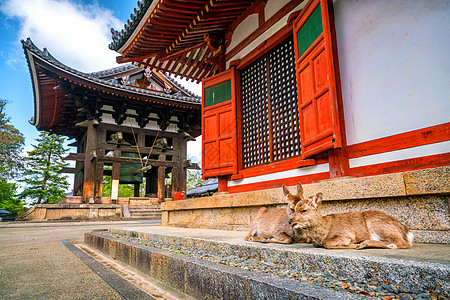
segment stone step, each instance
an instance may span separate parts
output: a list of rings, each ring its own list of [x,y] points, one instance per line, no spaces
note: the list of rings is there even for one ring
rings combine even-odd
[[[136,213],[138,214],[133,214],[132,213],[131,218],[136,217],[134,218],[152,217],[159,217],[160,219],[161,215],[160,213]]]
[[[237,270],[236,268],[192,257],[134,243],[105,237],[96,232],[85,233],[85,242],[88,246],[97,250],[121,263],[129,266],[162,283],[195,299],[233,299],[237,300],[252,299],[329,299],[340,300],[367,299],[367,297],[336,291],[318,286],[305,282],[301,282],[244,270]],[[130,253],[134,253],[132,258]]]
[[[129,206],[129,210],[132,211],[160,211],[162,210],[158,207],[143,207],[145,208],[139,207],[135,207]]]
[[[161,211],[159,210],[130,210],[130,213],[133,214],[138,214],[153,213],[157,213],[161,214]]]
[[[297,299],[311,298],[316,299],[359,299],[360,295],[341,292],[311,284],[307,281],[298,281],[271,275],[264,275],[195,258],[145,246],[132,240],[138,238],[153,244],[181,245],[188,248],[243,257],[252,257],[264,262],[287,266],[297,266],[309,272],[321,272],[334,278],[343,277],[356,281],[371,281],[403,287],[413,293],[436,293],[448,298],[450,271],[449,245],[437,245],[415,244],[411,250],[394,250],[376,249],[359,251],[355,250],[330,250],[315,248],[307,244],[297,244],[287,245],[244,242],[243,238],[247,233],[203,229],[156,227],[150,232],[122,229],[113,229],[103,232],[86,234],[85,243],[143,272],[156,279],[164,282],[195,298],[220,298],[215,292],[230,293],[231,298],[242,299],[276,299],[292,298]],[[137,253],[133,259],[126,253]],[[115,234],[121,239],[114,239]]]
[[[128,218],[133,219],[160,219],[161,217],[161,213],[160,204],[153,204],[149,205],[129,205],[128,208],[130,215]]]

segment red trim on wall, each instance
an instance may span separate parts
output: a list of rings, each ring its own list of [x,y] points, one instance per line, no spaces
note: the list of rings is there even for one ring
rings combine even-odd
[[[350,170],[351,174],[349,175],[356,177],[370,176],[402,172],[446,166],[450,165],[450,153],[444,153],[446,154],[441,154],[403,160],[354,168]],[[298,182],[305,184],[316,182],[322,180],[330,179],[330,174],[327,172],[315,174],[288,178],[282,178],[274,180],[236,186],[229,186],[227,190],[231,193],[238,193],[259,190],[269,189],[281,187],[284,183],[289,186],[294,185]]]
[[[417,130],[382,138],[348,146],[348,154],[349,158],[354,158],[388,152],[398,150],[431,144],[450,140],[450,123],[446,123],[444,124],[438,125]]]
[[[366,166],[358,167],[350,169],[351,176],[359,177],[395,173],[409,171],[446,166],[450,165],[450,153],[443,153],[445,154],[440,154],[428,156],[409,159]]]
[[[238,193],[258,190],[262,190],[282,187],[283,184],[287,184],[285,185],[290,186],[296,185],[299,181],[303,184],[307,184],[320,181],[321,180],[329,179],[329,175],[328,171],[323,173],[313,174],[309,175],[280,179],[273,180],[255,183],[236,186],[229,186],[228,189],[229,193]]]
[[[262,175],[271,174],[275,172],[281,172],[295,169],[295,168],[308,166],[321,164],[328,163],[328,159],[320,159],[316,160],[312,159],[303,160],[299,157],[295,157],[297,158],[293,158],[285,160],[253,167],[241,170],[239,170],[239,175],[243,175],[244,178],[247,178]]]

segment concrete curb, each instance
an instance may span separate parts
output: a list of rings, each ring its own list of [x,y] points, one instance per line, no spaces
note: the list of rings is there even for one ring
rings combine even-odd
[[[287,265],[296,265],[306,269],[327,273],[337,276],[346,276],[356,280],[375,280],[386,283],[400,285],[410,290],[433,291],[446,295],[450,289],[450,265],[427,262],[419,262],[388,258],[359,255],[352,255],[341,253],[321,251],[317,249],[281,249],[272,247],[259,243],[233,242],[226,242],[174,235],[135,231],[124,229],[110,229],[110,233],[124,234],[158,243],[177,244],[182,244],[187,247],[226,253],[233,255],[242,255],[255,257],[269,262]]]
[[[309,283],[296,281],[249,271],[195,258],[129,242],[101,236],[95,232],[85,233],[85,243],[91,247],[160,281],[188,295],[198,299],[234,299],[238,300],[265,299],[368,299],[368,297],[339,292],[329,289],[319,287]]]

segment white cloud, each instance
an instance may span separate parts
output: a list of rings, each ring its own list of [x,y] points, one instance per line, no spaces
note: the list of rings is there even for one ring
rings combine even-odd
[[[174,79],[190,91],[197,95],[201,96],[202,94],[202,87],[201,83],[199,84],[190,80],[186,80],[185,78],[177,77],[174,78]]]
[[[97,4],[84,6],[65,0],[6,0],[0,7],[1,11],[10,18],[17,18],[20,24],[19,39],[30,37],[39,48],[46,47],[51,54],[66,65],[84,72],[96,71],[116,66],[115,57],[119,54],[108,49],[108,45],[111,41],[110,28],[121,28],[124,24],[114,17],[112,11],[100,8]]]

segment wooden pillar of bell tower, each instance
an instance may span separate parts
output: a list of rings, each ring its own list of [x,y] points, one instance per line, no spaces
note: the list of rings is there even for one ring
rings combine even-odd
[[[86,137],[85,152],[84,167],[83,190],[83,203],[94,203],[95,191],[95,185],[96,169],[97,161],[96,163],[97,151],[97,137],[98,133],[97,128],[91,120],[87,126]]]

